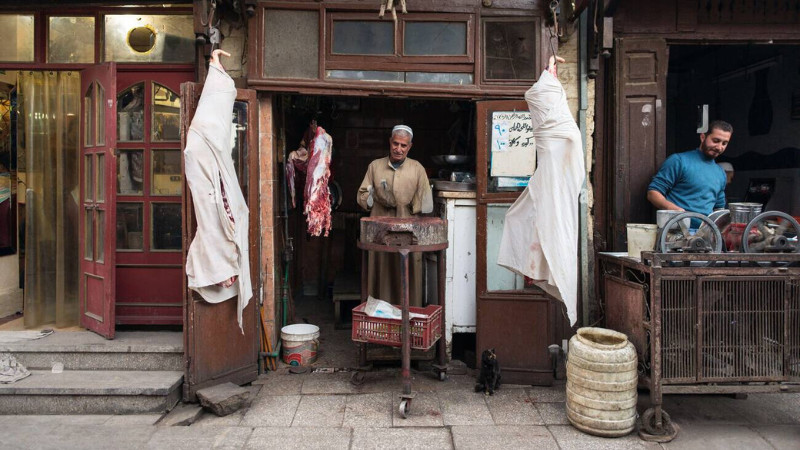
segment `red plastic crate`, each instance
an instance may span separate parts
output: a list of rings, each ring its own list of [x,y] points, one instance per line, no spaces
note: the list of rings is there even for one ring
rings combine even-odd
[[[358,342],[377,344],[399,347],[402,345],[402,320],[372,317],[368,316],[364,311],[367,303],[363,303],[352,310],[352,340]],[[430,305],[425,307],[409,307],[410,313],[425,314],[427,318],[410,318],[411,348],[421,350],[427,350],[433,346],[442,335],[441,305]]]

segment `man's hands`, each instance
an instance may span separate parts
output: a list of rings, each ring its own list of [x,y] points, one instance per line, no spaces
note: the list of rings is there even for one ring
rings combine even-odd
[[[653,190],[649,190],[647,193],[647,197],[648,201],[652,204],[659,210],[674,210],[683,212],[686,210],[680,207],[666,199],[664,195],[657,191]]]
[[[396,201],[392,189],[388,185],[386,180],[382,178],[380,187],[374,190],[375,197],[381,205],[387,207],[392,208],[396,207]]]

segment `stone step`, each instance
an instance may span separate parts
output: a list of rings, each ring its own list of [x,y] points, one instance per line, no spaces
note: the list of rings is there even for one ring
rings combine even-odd
[[[80,332],[56,332],[44,338],[21,342],[0,344],[0,352],[8,352],[15,356],[18,361],[30,370],[49,370],[55,362],[63,363],[65,370],[123,370],[146,371],[183,371],[183,338],[181,332],[119,332],[114,340],[107,340],[89,331]]]
[[[168,411],[181,399],[182,393],[183,371],[114,371],[94,370],[90,371],[68,370],[58,374],[48,371],[32,370],[29,377],[10,384],[0,384],[0,414],[128,414],[161,413]]]

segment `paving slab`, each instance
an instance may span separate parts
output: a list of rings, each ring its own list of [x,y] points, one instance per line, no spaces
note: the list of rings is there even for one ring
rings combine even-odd
[[[251,396],[250,390],[230,382],[226,382],[198,390],[197,395],[199,401],[203,408],[207,409],[220,416],[224,416],[237,411],[249,403]]]
[[[750,394],[747,399],[741,400],[728,399],[730,408],[745,419],[748,423],[756,425],[768,425],[785,424],[800,425],[800,394],[790,393],[782,394]]]
[[[688,449],[717,450],[735,450],[772,449],[771,445],[755,431],[743,425],[721,424],[697,424],[689,422],[680,425],[679,433],[673,441],[662,445],[665,449],[674,450]]]
[[[451,430],[455,447],[459,450],[476,449],[484,450],[495,449],[534,449],[539,450],[558,449],[558,445],[549,430],[544,426],[505,426],[454,426]]]
[[[183,372],[167,371],[77,371],[67,370],[61,373],[53,373],[49,371],[32,370],[31,376],[10,384],[0,384],[0,395],[137,395],[156,396],[167,395],[183,382]]]
[[[3,449],[35,449],[39,450],[88,449],[139,449],[146,448],[146,444],[157,428],[150,426],[114,426],[76,425],[71,424],[52,426],[38,424],[18,427],[12,430],[3,430]]]
[[[495,391],[494,395],[484,396],[495,425],[543,425],[544,423],[540,413],[534,406],[525,389],[506,389],[504,386],[501,390]]]
[[[535,407],[540,414],[543,420],[546,425],[567,425],[570,423],[567,417],[565,403],[534,403]]]
[[[548,387],[540,386],[536,386],[528,387],[527,390],[529,396],[535,403],[550,403],[565,402],[566,398],[565,385],[559,385],[557,386],[552,386]]]
[[[313,450],[347,449],[350,444],[352,430],[348,428],[326,428],[304,427],[278,428],[267,427],[263,428],[255,428],[245,446],[246,449],[256,449],[260,450],[267,449],[298,448]]]
[[[301,394],[301,388],[306,375],[286,374],[280,374],[273,372],[269,372],[269,375],[261,375],[257,380],[253,382],[253,386],[262,386],[257,395],[294,395]]]
[[[196,404],[188,404],[182,403],[177,405],[174,409],[164,416],[158,423],[159,426],[188,426],[194,423],[203,413],[203,408]]]
[[[163,331],[159,332],[117,332],[113,340],[108,340],[92,332],[87,331],[69,332],[56,332],[46,337],[39,339],[7,344],[0,344],[0,352],[98,352],[102,353],[147,352],[183,352],[183,336],[182,332]]]
[[[239,449],[243,448],[252,432],[252,428],[242,427],[205,427],[201,428],[189,427],[168,427],[160,428],[155,432],[147,443],[147,448],[178,450],[184,449],[189,450],[212,449]]]
[[[352,394],[359,393],[359,389],[350,382],[351,373],[347,372],[337,372],[332,374],[320,374],[294,375],[304,378],[301,393],[304,394]]]
[[[737,402],[745,402],[749,400],[738,400],[722,395],[671,395],[664,397],[663,408],[670,416],[673,422],[679,425],[688,424],[744,424],[749,423],[745,415],[739,412]]]
[[[101,425],[106,423],[111,418],[116,416],[106,415],[0,415],[0,428],[5,429],[11,429],[18,426],[43,424],[55,426],[60,425]]]
[[[800,425],[776,425],[772,426],[766,426],[750,427],[771,445],[776,449],[781,450],[796,450],[800,445]]]
[[[293,420],[291,426],[296,427],[341,427],[343,422],[345,410],[346,396],[338,395],[304,395],[298,406]]]
[[[379,428],[392,426],[392,392],[384,392],[382,393],[359,394],[346,396],[346,405],[343,426],[356,428],[361,427],[375,427]]]
[[[410,427],[443,427],[444,425],[438,394],[435,392],[418,392],[412,401],[410,410],[404,420],[399,413],[399,404],[401,400],[399,396],[399,392],[394,392],[391,397],[392,426],[401,428]]]
[[[493,425],[493,420],[483,394],[471,391],[443,391],[438,393],[440,400],[443,419],[445,425]]]
[[[242,423],[244,418],[248,411],[247,407],[226,416],[217,416],[216,414],[206,411],[191,425],[194,427],[213,427],[236,426],[240,426]]]
[[[383,449],[392,450],[399,449],[414,450],[431,449],[442,450],[454,448],[449,429],[443,428],[355,428],[353,434],[351,449]]]
[[[301,395],[292,395],[288,396],[261,396],[255,399],[249,408],[240,424],[242,426],[264,427],[269,426],[283,426],[287,427],[291,425],[296,411],[301,399]]]
[[[163,414],[133,414],[129,415],[115,415],[110,417],[103,425],[110,426],[130,426],[149,425],[153,425],[160,420]]]
[[[560,448],[564,450],[578,450],[589,449],[596,450],[661,449],[660,444],[644,441],[640,439],[636,430],[626,436],[615,438],[605,438],[591,435],[584,433],[569,425],[550,425],[548,428],[555,438]]]

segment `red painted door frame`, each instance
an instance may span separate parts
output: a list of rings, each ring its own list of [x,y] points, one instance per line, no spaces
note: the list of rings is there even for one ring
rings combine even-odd
[[[171,141],[154,141],[152,134],[155,107],[153,99],[155,83],[165,87],[180,96],[180,83],[194,80],[194,71],[188,70],[172,72],[155,71],[151,72],[133,71],[119,72],[117,76],[116,95],[142,82],[144,104],[143,139],[137,142],[118,142],[118,153],[127,150],[142,150],[143,160],[141,195],[123,195],[117,192],[117,203],[142,204],[142,251],[116,251],[117,291],[116,322],[120,324],[172,324],[179,325],[183,324],[182,299],[182,255],[180,247],[174,251],[153,250],[155,237],[152,230],[154,205],[167,203],[181,205],[182,199],[180,192],[176,195],[155,195],[153,191],[153,178],[154,150],[182,150],[179,138]]]

